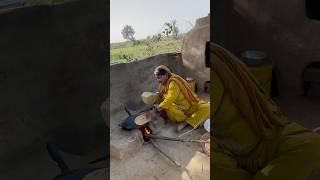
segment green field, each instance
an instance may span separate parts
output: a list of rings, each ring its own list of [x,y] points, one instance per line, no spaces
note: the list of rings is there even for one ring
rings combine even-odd
[[[167,38],[162,38],[159,42],[149,45],[149,47],[145,41],[140,39],[141,43],[137,45],[133,45],[133,42],[113,43],[111,45],[111,49],[110,56],[111,64],[122,63],[123,63],[140,60],[152,56],[159,54],[181,52],[182,41],[182,37],[177,38],[179,39]]]

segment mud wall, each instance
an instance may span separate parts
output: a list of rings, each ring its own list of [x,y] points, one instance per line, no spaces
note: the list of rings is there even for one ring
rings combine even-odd
[[[225,1],[214,1],[214,6],[212,24],[213,32],[212,36],[213,40],[221,44],[232,51],[239,56],[244,51],[250,49],[261,50],[267,52],[269,56],[275,63],[275,69],[279,87],[280,95],[290,91],[299,95],[302,91],[301,75],[304,67],[311,62],[320,61],[320,36],[318,35],[320,30],[320,21],[312,20],[307,17],[305,11],[305,0],[285,0],[280,2],[275,0],[266,1],[244,0],[227,0]]]
[[[112,129],[114,124],[120,123],[124,119],[118,119],[118,114],[124,114],[124,105],[133,110],[138,110],[144,106],[141,98],[141,94],[145,91],[154,92],[158,91],[158,83],[154,76],[154,70],[157,66],[162,64],[168,66],[175,73],[182,74],[180,75],[184,76],[183,69],[181,58],[181,54],[164,54],[155,56],[139,61],[128,63],[117,64],[110,67],[110,85],[111,89],[110,94],[110,110],[111,114],[110,118],[113,122],[110,123]]]
[[[101,142],[104,137],[104,127],[99,108],[107,94],[105,62],[106,53],[106,30],[105,23],[106,17],[105,2],[101,0],[93,2],[86,0],[81,0],[55,6],[38,6],[19,9],[11,12],[0,14],[0,72],[1,76],[0,82],[0,170],[7,166],[6,162],[16,162],[38,147],[43,147],[43,143],[50,140],[54,141],[63,149],[70,152],[79,153],[87,152]]]
[[[210,40],[210,17],[208,14],[208,16],[197,19],[194,27],[187,33],[186,34],[183,40],[182,49],[182,57],[184,68],[185,66],[188,71],[192,71],[194,75],[194,77],[198,83],[199,84],[198,89],[200,90],[204,90],[203,86],[205,81],[209,81],[210,79],[210,68],[205,67],[205,46],[206,42]]]

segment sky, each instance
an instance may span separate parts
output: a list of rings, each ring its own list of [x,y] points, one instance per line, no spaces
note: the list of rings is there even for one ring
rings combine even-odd
[[[135,32],[134,38],[138,39],[142,39],[147,37],[147,36],[156,34],[162,32],[164,23],[176,20],[180,32],[186,32],[190,30],[195,23],[196,19],[207,16],[210,12],[210,0],[110,0],[110,43],[126,41],[122,37],[121,31],[126,24],[131,25]]]

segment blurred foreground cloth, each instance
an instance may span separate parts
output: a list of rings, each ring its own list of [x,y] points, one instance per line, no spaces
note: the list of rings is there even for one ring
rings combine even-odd
[[[307,180],[312,178],[316,174],[320,167],[320,135],[309,130],[294,122],[289,121],[280,111],[278,107],[262,88],[250,72],[247,66],[243,63],[234,54],[214,43],[210,44],[211,81],[212,85],[211,90],[211,117],[213,117],[214,136],[211,146],[213,150],[213,179],[218,180],[276,180],[280,179],[301,180]]]

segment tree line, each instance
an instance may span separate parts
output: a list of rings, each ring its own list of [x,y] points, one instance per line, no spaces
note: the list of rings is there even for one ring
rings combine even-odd
[[[169,22],[165,22],[164,25],[162,32],[162,34],[166,36],[167,37],[171,37],[175,39],[177,39],[178,38],[179,30],[177,26],[176,20],[173,20]],[[124,39],[131,41],[134,44],[139,44],[140,42],[134,38],[135,31],[131,25],[127,25],[127,23],[123,28],[121,32],[122,35]],[[151,37],[146,38],[153,41],[158,41],[160,40],[162,36],[161,33],[159,33]]]

